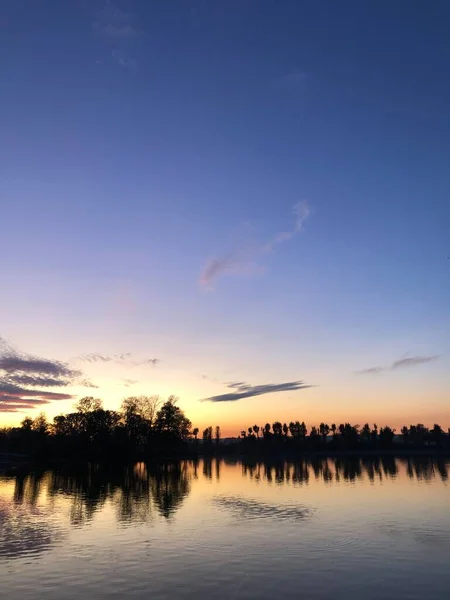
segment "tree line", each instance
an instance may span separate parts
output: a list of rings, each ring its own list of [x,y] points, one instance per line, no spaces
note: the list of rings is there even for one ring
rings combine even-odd
[[[400,440],[407,449],[433,448],[450,450],[450,429],[445,433],[441,426],[436,424],[430,429],[422,424],[403,426],[398,437],[395,429],[388,426],[380,427],[366,423],[361,427],[348,423],[334,424],[321,423],[308,429],[304,421],[292,421],[288,424],[277,421],[260,426],[254,424],[243,430],[234,443],[226,446],[221,445],[221,430],[219,426],[204,428],[200,443],[198,426],[193,428],[191,422],[177,404],[177,398],[171,395],[165,402],[158,396],[125,397],[118,411],[105,409],[101,400],[93,397],[84,397],[75,404],[73,412],[55,417],[50,424],[43,412],[35,418],[25,417],[19,427],[0,430],[0,452],[75,459],[80,458],[107,458],[113,456],[132,458],[155,456],[176,456],[203,453],[234,452],[275,454],[308,451],[344,451],[390,449]]]
[[[379,427],[375,423],[371,427],[367,422],[362,427],[348,423],[334,424],[322,423],[318,426],[312,426],[309,431],[305,422],[292,421],[288,424],[277,421],[271,424],[267,423],[263,426],[253,425],[241,431],[240,438],[244,447],[250,448],[259,446],[269,448],[281,448],[302,450],[322,450],[327,449],[334,450],[381,449],[392,448],[398,437],[395,429],[388,426]],[[428,447],[445,448],[450,448],[450,428],[445,432],[439,424],[435,424],[431,429],[422,424],[401,427],[401,440],[406,447],[413,449]]]
[[[177,397],[171,396],[164,402],[157,396],[139,396],[124,399],[119,411],[105,409],[101,400],[93,397],[84,397],[75,404],[73,412],[55,417],[51,424],[43,412],[35,418],[25,417],[20,427],[4,429],[0,432],[0,451],[71,458],[93,457],[99,458],[117,455],[124,457],[135,457],[161,453],[181,453],[185,448],[188,440],[198,429],[192,430],[191,422],[177,405]]]

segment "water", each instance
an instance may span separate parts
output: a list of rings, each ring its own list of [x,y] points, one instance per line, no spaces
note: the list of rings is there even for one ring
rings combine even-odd
[[[215,461],[183,462],[157,467],[142,463],[110,471],[92,465],[81,470],[55,470],[0,476],[0,597],[10,600],[112,598],[292,598],[319,599],[340,598],[372,600],[381,598],[441,600],[450,597],[450,496],[448,459],[388,459],[376,460],[353,459],[274,464]]]

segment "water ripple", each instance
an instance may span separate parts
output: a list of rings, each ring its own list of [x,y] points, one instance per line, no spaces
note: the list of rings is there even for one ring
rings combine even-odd
[[[309,519],[313,513],[313,509],[307,507],[295,505],[275,504],[266,503],[255,499],[248,499],[237,496],[218,496],[212,499],[213,504],[222,509],[229,511],[241,520],[252,520],[259,519],[283,521],[299,521]]]

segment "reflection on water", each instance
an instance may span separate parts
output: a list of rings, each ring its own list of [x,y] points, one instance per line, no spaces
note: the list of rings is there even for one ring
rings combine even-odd
[[[406,471],[407,478],[421,480],[431,480],[437,475],[445,482],[448,478],[449,461],[445,458],[437,458],[429,456],[398,458],[391,456],[378,457],[321,458],[310,460],[303,460],[291,463],[287,462],[268,463],[264,462],[244,463],[242,466],[244,474],[256,479],[265,478],[268,482],[285,483],[308,483],[311,477],[321,480],[326,483],[345,481],[350,482],[367,479],[371,482],[377,480],[381,481],[385,478],[396,478],[400,472]]]
[[[0,499],[0,558],[17,558],[24,554],[33,555],[49,549],[61,539],[61,531],[57,528],[52,526],[50,517],[47,512],[32,506],[20,505],[9,503]]]
[[[0,483],[8,480],[14,482],[14,491],[12,501],[9,506],[14,508],[14,514],[20,510],[28,509],[28,516],[38,513],[36,507],[40,499],[44,496],[46,506],[52,509],[57,498],[66,497],[70,503],[70,524],[74,527],[86,525],[93,517],[96,512],[102,509],[106,501],[112,501],[116,509],[118,522],[135,523],[150,521],[156,512],[168,520],[190,491],[191,464],[186,462],[159,465],[151,469],[143,462],[117,469],[106,469],[96,465],[88,465],[83,469],[67,471],[45,471],[19,474],[12,477],[0,477]],[[5,524],[12,520],[5,518]]]
[[[157,465],[142,463],[112,469],[90,464],[81,469],[55,469],[0,475],[0,568],[6,572],[5,589],[9,598],[34,598],[36,579],[45,586],[47,599],[59,598],[62,585],[65,598],[93,595],[89,590],[95,588],[95,597],[144,597],[148,593],[157,598],[209,595],[213,597],[296,597],[296,580],[301,574],[305,598],[328,598],[327,585],[339,585],[346,597],[359,597],[357,591],[366,586],[366,598],[378,597],[369,582],[374,576],[390,582],[393,598],[441,598],[443,587],[450,586],[450,577],[441,562],[450,552],[448,459],[423,456],[412,458],[376,457],[302,460],[295,462],[228,461],[216,459],[174,462]],[[413,592],[408,586],[409,579],[421,576]],[[404,562],[393,566],[401,555]]]
[[[222,509],[228,510],[236,515],[239,521],[253,519],[290,520],[302,520],[312,516],[312,510],[308,508],[303,508],[299,506],[270,504],[253,499],[245,499],[238,497],[222,497],[220,496],[214,499],[215,504]]]

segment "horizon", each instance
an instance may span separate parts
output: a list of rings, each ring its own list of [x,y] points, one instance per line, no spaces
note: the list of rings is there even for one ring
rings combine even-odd
[[[204,3],[82,0],[78,3],[6,3],[2,10],[6,27],[0,45],[7,59],[2,76],[2,210],[4,226],[0,242],[3,257],[0,338],[0,427],[18,425],[23,418],[45,412],[49,418],[71,411],[78,398],[91,395],[103,400],[105,409],[118,410],[123,397],[144,395],[174,396],[194,427],[220,426],[224,437],[234,437],[249,425],[293,421],[388,425],[396,429],[416,422],[450,428],[450,278],[449,123],[450,79],[449,4],[436,3],[432,11],[423,3],[363,5],[355,0],[337,3],[259,2]]]

